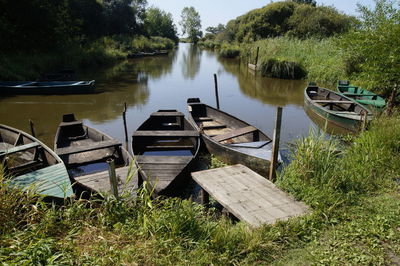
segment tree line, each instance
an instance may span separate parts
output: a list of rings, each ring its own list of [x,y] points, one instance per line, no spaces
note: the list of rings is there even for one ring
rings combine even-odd
[[[147,8],[147,0],[30,0],[1,0],[0,5],[1,14],[0,21],[0,49],[5,50],[45,50],[71,43],[85,44],[85,42],[96,39],[103,36],[122,35],[136,36],[137,35],[166,37],[178,42],[177,31],[171,14],[154,7]]]

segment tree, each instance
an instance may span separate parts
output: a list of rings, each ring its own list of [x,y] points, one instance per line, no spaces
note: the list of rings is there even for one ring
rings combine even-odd
[[[173,22],[172,14],[161,10],[158,8],[153,7],[148,9],[146,13],[146,17],[144,23],[146,29],[146,33],[150,36],[159,36],[169,38],[175,41],[178,41],[176,26]]]
[[[359,28],[347,35],[342,41],[347,49],[348,57],[359,59],[355,62],[359,65],[353,69],[359,70],[356,76],[374,87],[378,88],[384,93],[388,95],[391,93],[392,89],[398,87],[400,80],[400,21],[400,12],[399,7],[389,0],[375,0],[376,5],[374,9],[369,9],[368,7],[360,5],[359,10],[361,14],[361,20]]]
[[[211,27],[211,26],[206,28],[206,32],[211,33],[209,34],[214,34],[214,35],[219,33],[225,30],[225,26],[222,24],[220,24],[216,27]]]
[[[199,13],[196,11],[194,7],[186,7],[182,10],[181,17],[182,19],[180,23],[181,27],[182,27],[183,35],[187,34],[189,39],[194,43],[197,43],[199,39],[202,35],[201,28],[201,21]]]
[[[315,7],[317,3],[316,2],[315,0],[291,0],[294,2],[301,4],[307,4]]]

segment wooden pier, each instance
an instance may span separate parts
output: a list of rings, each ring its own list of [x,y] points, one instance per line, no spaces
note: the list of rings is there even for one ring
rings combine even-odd
[[[288,194],[280,190],[271,182],[255,172],[242,165],[236,165],[213,169],[192,173],[192,177],[202,188],[203,201],[207,203],[209,194],[232,214],[239,219],[244,221],[252,226],[257,227],[263,224],[272,224],[279,220],[286,220],[292,217],[301,215],[306,213],[308,208],[304,203],[296,201]]]

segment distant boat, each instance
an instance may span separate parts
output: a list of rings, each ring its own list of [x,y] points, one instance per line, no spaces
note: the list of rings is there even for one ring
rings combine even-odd
[[[46,95],[79,94],[86,94],[94,92],[95,84],[95,80],[89,81],[20,81],[0,82],[0,95],[9,94],[14,95],[19,94],[42,95],[42,94]]]
[[[306,107],[313,111],[317,115],[336,125],[349,131],[358,132],[364,122],[370,121],[372,118],[372,112],[366,107],[350,98],[339,93],[325,88],[320,88],[314,83],[310,83],[305,90],[304,100]]]
[[[384,99],[378,95],[369,91],[365,89],[360,88],[356,86],[350,85],[349,81],[339,81],[338,84],[337,88],[340,93],[362,104],[367,106],[371,106],[377,108],[381,108],[385,107],[386,103]]]
[[[239,119],[229,114],[202,103],[198,98],[188,98],[189,119],[202,134],[202,138],[209,152],[214,155],[220,160],[229,164],[242,164],[248,167],[262,175],[267,177],[272,156],[272,140],[260,130],[246,122]],[[278,160],[281,161],[280,155]]]
[[[184,179],[190,175],[190,171],[198,155],[200,144],[199,132],[184,118],[184,114],[175,110],[160,110],[151,114],[149,118],[133,133],[132,146],[141,177],[143,181],[148,181],[154,191],[155,196],[160,195],[174,195],[182,185]]]
[[[168,55],[169,51],[165,50],[161,50],[157,51],[151,52],[147,52],[129,53],[127,57],[128,58],[138,58],[142,57],[155,56]]]
[[[107,160],[112,158],[115,162],[117,178],[119,179],[119,188],[127,185],[126,188],[131,188],[137,186],[137,181],[136,177],[128,184],[124,183],[128,174],[131,169],[130,165],[133,159],[129,153],[118,140],[114,139],[102,132],[83,124],[81,120],[76,120],[74,114],[65,114],[56,132],[54,150],[64,162],[73,180],[83,188],[92,192],[109,192],[111,188],[110,186]]]
[[[4,165],[6,175],[10,175],[10,185],[23,189],[33,188],[38,193],[49,197],[61,199],[73,196],[73,192],[71,187],[71,183],[65,166],[63,162],[51,149],[34,137],[20,130],[0,124],[0,161]]]

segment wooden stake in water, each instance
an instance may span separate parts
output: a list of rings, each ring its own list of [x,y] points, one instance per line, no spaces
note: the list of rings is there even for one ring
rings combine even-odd
[[[281,129],[282,115],[282,107],[278,107],[277,110],[275,127],[273,139],[273,148],[271,162],[270,166],[269,179],[272,181],[276,179],[276,169],[278,161],[279,147]]]
[[[31,132],[31,134],[33,137],[37,137],[36,136],[34,128],[34,124],[32,120],[30,119],[29,120],[30,128]]]
[[[215,91],[215,95],[216,99],[217,109],[220,109],[219,101],[218,86],[217,76],[215,73],[214,75]]]
[[[109,176],[111,188],[112,193],[117,199],[118,197],[118,192],[117,181],[116,177],[115,164],[114,159],[108,159],[107,161],[109,169]]]
[[[125,141],[128,142],[128,135],[127,128],[126,117],[126,113],[127,109],[126,102],[124,104],[123,119],[125,134]]]
[[[256,54],[255,62],[255,66],[257,67],[259,54],[259,47],[257,47]]]

